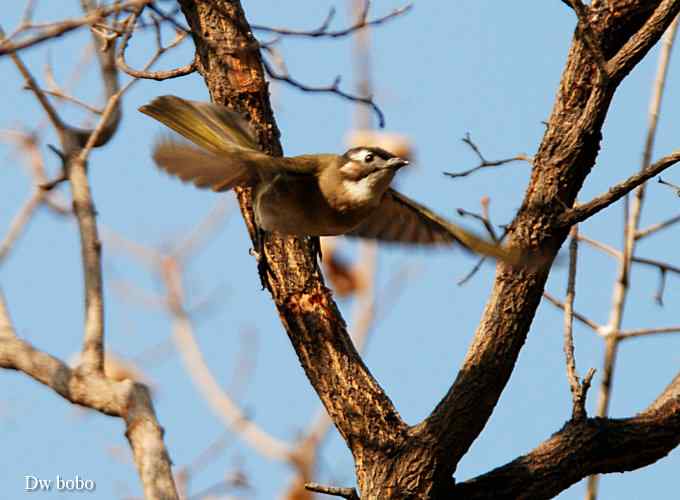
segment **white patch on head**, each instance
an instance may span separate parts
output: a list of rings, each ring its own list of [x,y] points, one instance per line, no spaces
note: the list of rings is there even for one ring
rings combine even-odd
[[[360,149],[354,152],[353,152],[350,158],[355,161],[364,162],[366,155],[370,154],[374,154],[370,151],[365,149]]]

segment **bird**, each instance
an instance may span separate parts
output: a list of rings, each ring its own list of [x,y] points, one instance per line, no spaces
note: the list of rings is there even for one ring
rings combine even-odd
[[[160,122],[178,134],[162,137],[155,145],[152,158],[160,169],[200,188],[209,188],[217,192],[226,191],[240,185],[253,185],[253,206],[256,223],[261,230],[292,236],[334,236],[343,235],[394,243],[429,246],[458,245],[468,251],[517,265],[525,261],[518,249],[505,247],[494,241],[489,241],[455,224],[389,186],[399,170],[409,165],[409,161],[378,147],[353,147],[342,154],[307,154],[291,157],[274,157],[262,151],[249,124],[241,115],[221,105],[189,100],[166,94],[139,108],[141,112]]]

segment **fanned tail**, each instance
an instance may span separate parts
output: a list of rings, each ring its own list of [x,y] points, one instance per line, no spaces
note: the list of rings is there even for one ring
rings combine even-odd
[[[153,156],[154,160],[159,167],[168,173],[202,188],[210,188],[216,191],[224,191],[249,181],[258,174],[260,165],[266,164],[269,157],[258,149],[258,144],[247,122],[237,114],[222,106],[186,100],[170,95],[157,98],[147,105],[140,107],[140,111],[154,118],[190,141],[186,142],[177,137],[162,138],[155,146]]]
[[[159,121],[195,144],[215,154],[228,153],[239,151],[259,151],[258,143],[247,122],[238,114],[229,110],[225,107],[208,103],[185,100],[175,96],[168,95],[158,97],[150,103],[139,108],[141,112]]]

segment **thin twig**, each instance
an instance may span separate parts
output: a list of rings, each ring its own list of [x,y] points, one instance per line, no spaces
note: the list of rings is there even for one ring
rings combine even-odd
[[[680,275],[680,267],[658,260],[634,256],[631,260],[632,262],[658,268],[658,269]],[[582,234],[579,234],[578,238],[592,246],[620,260],[622,260],[624,256],[623,252],[616,249],[597,240],[595,240]]]
[[[664,181],[660,176],[658,179],[658,183],[669,187],[673,190],[676,195],[680,197],[680,186],[677,185],[667,181]]]
[[[370,107],[377,116],[379,127],[384,129],[385,123],[385,118],[383,112],[376,104],[371,96],[365,97],[354,95],[341,90],[339,86],[341,80],[340,76],[336,77],[332,84],[324,86],[313,86],[307,85],[293,78],[287,72],[278,73],[263,57],[262,61],[264,68],[269,77],[275,80],[281,81],[286,83],[305,92],[320,93],[328,93],[336,95],[352,102],[360,103]]]
[[[10,37],[4,40],[0,41],[0,56],[7,54],[11,54],[23,49],[65,34],[86,25],[92,25],[98,22],[102,19],[115,13],[128,11],[153,2],[153,0],[130,0],[124,3],[116,2],[112,5],[99,7],[81,18],[63,20],[58,22],[44,25],[23,25]],[[11,40],[21,32],[34,28],[40,28],[40,32],[34,36],[15,42]]]
[[[335,14],[335,9],[331,8],[328,14],[322,23],[318,28],[310,30],[296,30],[284,28],[277,28],[260,25],[250,25],[253,30],[276,34],[282,36],[318,38],[319,37],[338,38],[347,36],[368,27],[379,25],[389,20],[407,13],[414,5],[410,3],[374,20],[367,20],[368,11],[371,3],[367,0],[365,4],[364,14],[352,25],[344,29],[332,31],[328,29],[331,22]]]
[[[573,310],[573,317],[580,322],[588,327],[599,335],[603,335],[604,327],[589,319],[583,315]],[[565,309],[565,304],[548,292],[544,291],[542,296],[547,299],[550,303],[559,308],[563,310]]]
[[[481,222],[490,237],[494,242],[498,242],[498,236],[492,224],[487,216],[466,210],[462,208],[458,208],[457,213],[461,216],[465,216],[473,218]]]
[[[651,225],[643,230],[638,230],[635,235],[635,239],[639,240],[654,234],[659,231],[667,228],[679,222],[680,222],[680,215],[677,215],[667,220],[656,224]]]
[[[139,10],[132,13],[127,20],[125,24],[125,33],[120,44],[116,60],[118,68],[134,78],[147,79],[151,79],[159,81],[188,75],[196,71],[196,64],[195,60],[181,67],[170,70],[158,71],[135,70],[128,65],[125,59],[125,52],[130,39],[134,31],[136,22],[144,7],[142,5]],[[178,31],[175,40],[169,45],[165,47],[162,45],[160,37],[160,23],[154,23],[156,34],[156,41],[157,45],[156,52],[152,58],[154,61],[158,59],[167,51],[179,45],[186,37],[187,33],[184,31]]]
[[[45,78],[47,82],[48,88],[41,90],[45,93],[57,98],[77,105],[94,114],[101,115],[103,111],[99,108],[94,107],[83,101],[75,97],[70,95],[57,84],[51,65],[48,63],[45,69]]]
[[[618,200],[637,187],[680,161],[680,151],[676,151],[662,158],[650,166],[631,176],[626,180],[612,187],[605,193],[594,198],[589,202],[577,205],[567,211],[561,216],[560,221],[561,225],[569,226],[584,221]]]
[[[304,485],[307,490],[332,496],[336,496],[351,500],[360,500],[360,499],[355,488],[349,487],[337,487],[324,485],[314,482],[309,482]]]
[[[4,260],[10,252],[16,241],[35,214],[36,210],[43,200],[44,194],[43,190],[37,189],[32,194],[25,202],[12,220],[8,230],[4,238],[0,243],[0,263]]]
[[[578,226],[573,226],[571,230],[571,238],[569,248],[569,265],[566,295],[564,306],[564,350],[566,358],[567,377],[570,387],[572,395],[572,420],[584,420],[587,416],[585,407],[587,391],[590,386],[590,382],[595,371],[592,368],[581,383],[576,371],[576,364],[574,354],[573,327],[574,312],[573,308],[576,288],[575,285],[577,264],[578,232]]]
[[[229,427],[239,434],[254,448],[264,456],[285,461],[290,452],[288,444],[275,438],[264,431],[247,417],[235,403],[223,390],[209,369],[198,346],[194,337],[192,324],[182,305],[181,282],[176,263],[169,259],[166,266],[166,273],[165,277],[169,303],[173,316],[173,337],[190,376],[197,388],[225,423]]]
[[[624,195],[636,186],[632,179],[636,180],[638,187],[630,212],[625,211],[624,246],[619,265],[619,269],[612,296],[612,307],[608,327],[612,331],[621,331],[625,305],[630,285],[630,271],[634,256],[636,245],[635,236],[639,227],[645,191],[644,182],[680,159],[679,151],[660,160],[650,166],[664,89],[667,80],[668,64],[678,24],[678,17],[676,16],[663,37],[655,81],[653,85],[649,111],[649,120],[640,172],[622,183],[610,189],[609,193],[596,198],[590,202],[591,215],[596,212],[598,204],[603,208],[607,203],[606,197],[611,194],[611,200],[615,201],[617,195]],[[608,412],[618,348],[620,340],[618,336],[610,335],[606,340],[602,377],[598,398],[597,413],[598,417],[606,417]],[[642,29],[631,38],[611,61],[612,65],[618,65],[618,69],[612,70],[608,73],[613,75],[626,64],[616,62],[624,57],[627,50],[632,42],[650,28],[650,20],[670,6],[667,4],[658,8]],[[588,477],[586,499],[593,500],[597,499],[598,483],[598,475]],[[656,169],[659,171],[652,175],[648,175]]]
[[[529,156],[522,154],[509,158],[490,161],[485,158],[476,144],[472,141],[469,133],[466,133],[466,136],[461,140],[472,149],[480,161],[478,165],[470,169],[458,172],[442,172],[447,176],[453,178],[465,177],[483,168],[495,167],[518,161],[525,161],[531,164],[532,160]]]
[[[673,327],[666,327],[648,328],[632,330],[623,331],[616,334],[617,338],[621,340],[639,337],[659,334],[663,334],[680,333],[680,326],[675,326]]]
[[[573,321],[574,317],[573,310],[575,295],[575,281],[577,261],[578,226],[574,226],[571,231],[571,237],[569,247],[569,263],[566,296],[564,304],[564,349],[566,358],[567,376],[571,390],[574,404],[572,419],[577,417],[577,406],[576,398],[579,391],[579,381],[576,372],[576,368],[574,356],[573,333]],[[583,413],[579,416],[583,419]]]

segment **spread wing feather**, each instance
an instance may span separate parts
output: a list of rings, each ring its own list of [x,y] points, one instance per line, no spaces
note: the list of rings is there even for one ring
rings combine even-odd
[[[388,189],[377,209],[364,221],[348,235],[376,239],[389,242],[412,244],[433,245],[444,245],[457,244],[469,251],[499,259],[515,264],[521,263],[522,259],[518,250],[503,247],[495,243],[486,240],[461,227],[454,224],[439,216],[427,208],[393,189]]]

